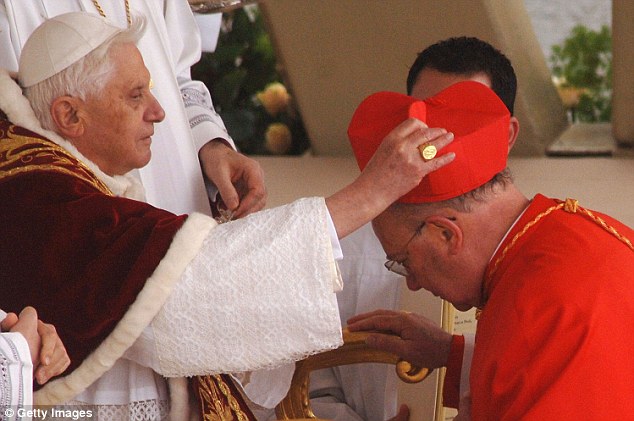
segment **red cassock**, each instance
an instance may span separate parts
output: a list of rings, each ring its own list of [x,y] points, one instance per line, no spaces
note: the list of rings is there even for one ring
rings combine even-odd
[[[634,251],[624,238],[634,239],[634,230],[605,215],[593,212],[618,234],[608,232],[599,222],[580,210],[573,214],[561,208],[547,212],[559,202],[538,194],[501,245],[487,270],[491,275],[485,291],[488,300],[479,319],[471,371],[472,420],[599,420],[630,419],[634,417]]]
[[[27,130],[0,119],[0,244],[0,309],[17,312],[27,305],[35,307],[41,319],[55,325],[71,359],[70,373],[99,345],[121,319],[167,251],[175,234],[187,217],[177,216],[141,202],[113,196],[105,185],[86,167],[62,148]]]

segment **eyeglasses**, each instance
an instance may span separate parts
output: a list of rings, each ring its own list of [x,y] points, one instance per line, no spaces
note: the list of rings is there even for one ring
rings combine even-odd
[[[395,260],[387,260],[384,264],[385,268],[389,271],[397,274],[403,276],[407,277],[409,274],[408,269],[401,263]]]
[[[409,256],[400,261],[392,259],[387,260],[384,265],[387,270],[405,277],[409,276],[409,272],[408,268],[403,264],[408,260]],[[415,231],[411,238],[406,242],[403,248],[404,252],[402,253],[407,255],[407,249],[409,245],[415,237],[421,233],[425,225],[424,221]],[[448,217],[446,218],[452,221],[456,221],[456,217]]]
[[[387,270],[397,274],[406,277],[410,274],[407,268],[404,264],[408,257],[406,258],[400,261],[392,259],[387,260],[384,265]],[[407,248],[411,242],[421,231],[425,224],[424,221],[415,231],[411,238],[406,242],[403,248],[405,254],[407,254]]]

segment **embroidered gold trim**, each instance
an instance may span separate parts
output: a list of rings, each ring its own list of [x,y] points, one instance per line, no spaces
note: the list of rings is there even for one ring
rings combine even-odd
[[[80,179],[105,194],[112,196],[112,192],[86,165],[68,153],[65,149],[50,141],[16,133],[16,125],[9,125],[7,132],[0,130],[0,180],[20,174],[39,171],[57,172]]]
[[[608,224],[601,218],[593,214],[590,210],[580,207],[576,199],[567,198],[564,202],[561,202],[556,205],[552,206],[539,214],[531,221],[526,224],[521,231],[518,232],[503,250],[499,257],[495,261],[493,266],[485,278],[483,285],[483,296],[485,299],[484,307],[487,298],[485,294],[489,287],[493,277],[497,270],[500,264],[505,258],[507,253],[526,232],[543,218],[556,210],[562,209],[566,212],[571,213],[581,213],[587,216],[598,225],[621,241],[634,252],[634,246],[628,238],[622,235],[613,227]],[[476,309],[476,320],[481,315],[482,308]]]
[[[199,389],[199,394],[202,402],[207,403],[205,406],[213,409],[214,413],[204,413],[203,416],[204,421],[232,421],[235,419],[233,415],[237,416],[237,421],[249,421],[248,417],[242,410],[237,400],[233,395],[229,387],[219,375],[212,375],[208,376],[198,376],[200,386]],[[228,403],[228,408],[224,403],[224,401],[221,395],[225,397]]]

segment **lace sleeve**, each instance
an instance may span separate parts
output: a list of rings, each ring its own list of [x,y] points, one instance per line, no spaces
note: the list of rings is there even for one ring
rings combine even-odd
[[[328,234],[325,203],[323,197],[298,200],[289,205],[254,214],[244,219],[220,225],[211,231],[200,254],[190,264],[167,302],[152,323],[162,374],[166,376],[185,376],[223,372],[240,372],[271,368],[300,359],[308,355],[337,347],[342,343],[339,316],[333,285],[340,280]]]

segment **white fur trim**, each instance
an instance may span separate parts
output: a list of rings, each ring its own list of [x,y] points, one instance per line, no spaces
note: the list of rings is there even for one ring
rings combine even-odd
[[[208,233],[218,224],[211,218],[202,214],[191,214],[177,233],[165,256],[145,284],[143,289],[122,319],[108,337],[71,374],[48,383],[34,395],[36,405],[53,405],[68,401],[84,390],[113,366],[113,365],[134,342],[162,307],[185,268],[196,255]]]

